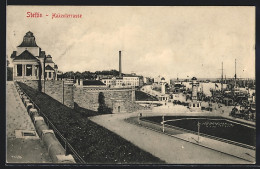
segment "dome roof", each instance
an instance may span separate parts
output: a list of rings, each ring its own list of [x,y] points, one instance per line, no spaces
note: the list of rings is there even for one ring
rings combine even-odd
[[[38,47],[36,43],[35,38],[32,32],[28,31],[30,32],[27,32],[23,39],[23,42],[17,47]]]
[[[190,80],[198,80],[196,79],[198,78],[194,77]]]

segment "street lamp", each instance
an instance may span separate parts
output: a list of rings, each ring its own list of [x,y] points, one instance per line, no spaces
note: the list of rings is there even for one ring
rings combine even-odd
[[[198,142],[199,144],[200,131],[200,125],[199,120],[197,124],[198,130]]]
[[[44,69],[44,94],[45,92],[45,81],[46,77],[45,68],[46,56],[44,58],[43,71]]]
[[[165,129],[164,124],[165,123],[164,118],[164,114],[162,117],[162,123],[161,121],[162,126],[162,130],[164,134]]]

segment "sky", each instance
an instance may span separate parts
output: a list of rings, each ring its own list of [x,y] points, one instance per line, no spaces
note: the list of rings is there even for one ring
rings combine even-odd
[[[29,31],[33,32],[38,46],[52,56],[53,60],[62,72],[71,71],[93,71],[114,69],[118,70],[118,62],[119,50],[122,50],[122,73],[134,73],[145,76],[154,77],[160,75],[171,78],[184,78],[188,77],[209,78],[221,78],[221,64],[223,61],[224,73],[224,77],[234,77],[235,71],[235,58],[237,61],[237,77],[246,78],[255,78],[255,7],[205,7],[149,6],[144,7],[138,6],[133,7],[123,6],[23,6],[7,6],[7,55],[9,58],[11,54],[22,41],[23,37]],[[69,14],[81,14],[82,18],[52,18],[52,13]],[[40,18],[27,18],[27,12],[38,12],[44,16]]]

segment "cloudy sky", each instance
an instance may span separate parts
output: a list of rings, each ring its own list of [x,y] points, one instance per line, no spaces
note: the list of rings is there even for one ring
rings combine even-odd
[[[11,54],[21,42],[26,32],[31,31],[34,33],[37,43],[46,53],[51,55],[61,71],[89,71],[118,69],[118,51],[122,50],[122,69],[123,73],[129,73],[134,72],[141,75],[154,77],[160,75],[168,77],[176,78],[178,73],[179,78],[183,78],[195,76],[207,78],[211,77],[213,78],[221,76],[221,62],[224,61],[224,76],[233,77],[235,70],[235,59],[237,59],[237,73],[238,77],[255,77],[255,7],[98,7],[76,6],[72,7],[64,6],[7,6],[7,54],[9,58]],[[64,18],[51,18],[52,13],[69,14],[82,14],[82,19]],[[27,12],[40,12],[44,16],[41,18],[27,18]]]

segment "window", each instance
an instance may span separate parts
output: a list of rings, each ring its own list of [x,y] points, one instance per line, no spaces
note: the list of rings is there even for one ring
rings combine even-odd
[[[197,107],[199,107],[199,103],[198,102]]]
[[[193,107],[195,107],[195,104],[193,104]]]
[[[17,66],[17,76],[22,76],[22,66],[23,65],[19,64]]]
[[[49,72],[49,78],[51,78],[51,72]]]
[[[32,65],[26,65],[26,76],[32,76]]]

